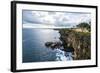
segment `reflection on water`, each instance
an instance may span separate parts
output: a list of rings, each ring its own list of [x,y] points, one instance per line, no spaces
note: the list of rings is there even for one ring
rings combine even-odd
[[[65,52],[62,50],[63,48],[64,47],[60,48],[62,47],[58,48],[53,49],[55,50],[46,47],[45,44],[47,42],[59,42],[57,41],[63,42],[59,39],[60,37],[60,35],[58,30],[50,29],[35,29],[27,28],[23,28],[23,38],[22,36],[23,40],[22,44],[23,46],[23,61],[24,63],[29,62],[37,62],[52,61],[61,61],[72,60],[72,53],[70,52]]]

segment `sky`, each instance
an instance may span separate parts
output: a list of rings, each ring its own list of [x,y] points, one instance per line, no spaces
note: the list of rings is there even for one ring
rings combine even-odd
[[[86,13],[80,12],[82,13],[76,12],[63,12],[49,11],[37,11],[27,10],[23,10],[22,17],[23,27],[27,28],[28,27],[46,27],[44,28],[53,27],[63,27],[70,28],[74,27],[80,23],[83,22],[87,22],[88,24],[90,20],[91,22],[91,14],[90,13]]]

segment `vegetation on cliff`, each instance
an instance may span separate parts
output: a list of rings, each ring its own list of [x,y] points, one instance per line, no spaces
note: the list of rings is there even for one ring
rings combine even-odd
[[[64,29],[58,29],[60,34],[61,34],[61,37],[60,38],[63,43],[63,46],[66,51],[68,48],[68,44],[69,44],[71,45],[69,46],[74,48],[73,56],[74,54],[74,59],[76,60],[80,60],[91,59],[91,39],[90,26],[87,26],[87,24],[83,23],[82,23],[77,26],[81,28],[79,29],[82,29],[82,32],[74,31],[78,28]],[[88,31],[89,32],[84,32],[83,28],[84,29],[87,29]]]

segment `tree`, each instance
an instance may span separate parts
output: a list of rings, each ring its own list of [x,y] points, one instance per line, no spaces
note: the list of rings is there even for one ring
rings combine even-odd
[[[79,27],[82,29],[82,33],[84,29],[86,29],[90,32],[91,29],[89,24],[85,22],[83,22],[78,25],[76,26]]]
[[[82,23],[80,23],[79,25],[77,25],[77,27],[81,28],[82,32],[84,31],[84,29],[87,29],[90,32],[90,25],[91,23],[82,22]],[[81,44],[81,52],[83,55],[81,55],[81,57],[83,56],[84,57],[84,54],[83,54],[84,52],[87,49],[83,47],[85,46],[85,43],[88,43],[86,42],[87,40],[86,41],[84,35],[81,36],[81,42],[82,44]],[[85,43],[84,42],[85,42]]]

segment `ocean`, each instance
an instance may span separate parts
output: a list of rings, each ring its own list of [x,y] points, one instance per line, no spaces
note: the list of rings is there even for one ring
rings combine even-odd
[[[58,41],[63,42],[59,39],[60,37],[60,35],[59,30],[51,29],[37,29],[33,28],[35,29],[31,28],[23,28],[22,31],[22,59],[23,63],[36,62],[40,62],[55,61],[65,61],[72,60],[72,55],[71,57],[72,53],[71,52],[67,52],[67,53],[60,49],[58,48],[54,50],[47,47],[45,45],[46,42],[60,42]],[[67,54],[67,57],[66,55]]]

